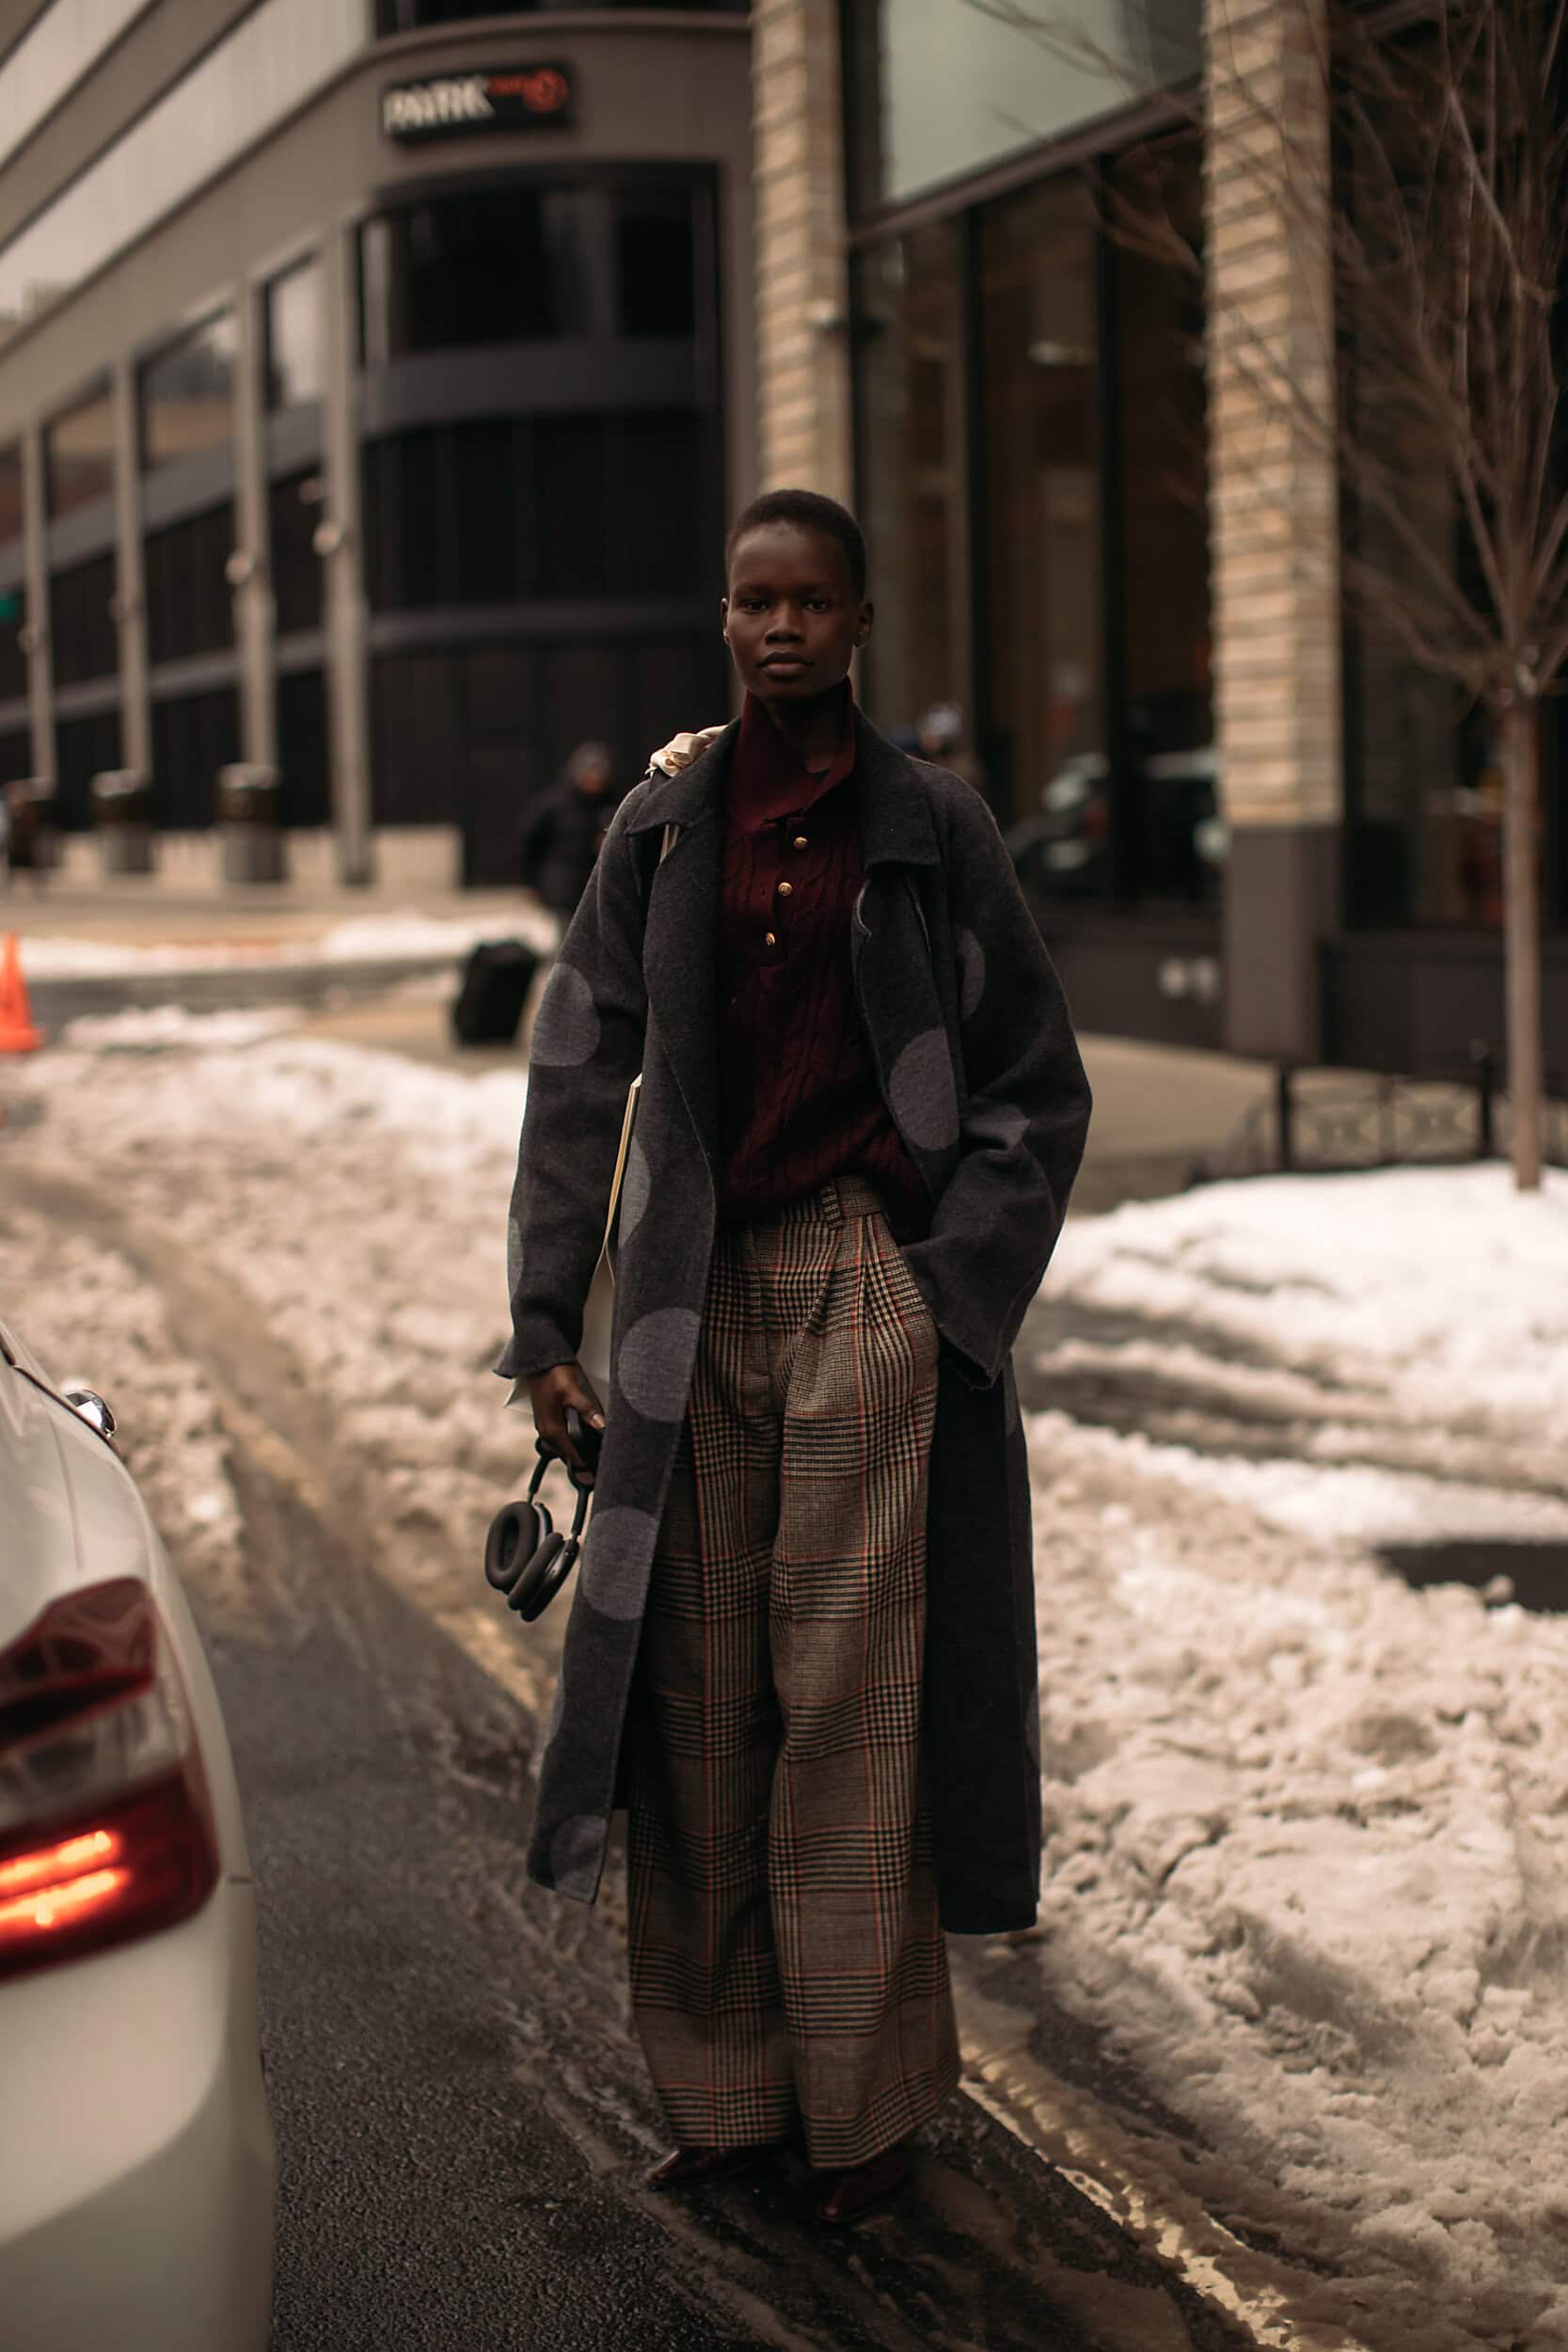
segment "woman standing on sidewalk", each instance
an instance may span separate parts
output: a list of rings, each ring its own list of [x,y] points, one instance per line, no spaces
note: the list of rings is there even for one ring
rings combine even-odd
[[[1062,994],[989,811],[968,785],[897,752],[853,707],[847,671],[872,628],[862,534],[844,508],[793,490],[758,500],[730,532],[723,630],[747,697],[742,717],[677,777],[649,776],[619,811],[537,1018],[512,1227],[514,1336],[497,1370],[527,1381],[540,1437],[570,1458],[568,1406],[606,1427],[593,1520],[568,1631],[529,1865],[536,1879],[581,1900],[596,1895],[613,1804],[628,1802],[632,2012],[676,2147],[651,2178],[671,2186],[725,2171],[800,2124],[826,2221],[849,2220],[902,2184],[908,2137],[955,2088],[958,2063],[942,1931],[998,1932],[1034,1920],[1039,1876],[1039,1766],[1027,1463],[1007,1352],[1054,1245],[1082,1152],[1090,1101]],[[644,1078],[619,1206],[615,1330],[606,1418],[574,1359],[610,1192],[628,1087]]]

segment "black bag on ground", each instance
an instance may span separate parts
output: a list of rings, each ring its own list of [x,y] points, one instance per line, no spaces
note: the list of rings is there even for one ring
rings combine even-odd
[[[542,961],[537,952],[519,940],[501,940],[476,944],[463,966],[459,989],[451,1008],[451,1026],[455,1041],[462,1045],[511,1042],[515,1038],[525,1003]]]

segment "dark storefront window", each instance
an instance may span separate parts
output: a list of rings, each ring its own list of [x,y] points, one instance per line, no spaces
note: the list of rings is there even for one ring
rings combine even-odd
[[[862,516],[874,554],[878,616],[867,665],[870,702],[883,726],[909,728],[932,702],[970,703],[966,346],[960,228],[947,223],[919,230],[863,257],[856,296],[863,326],[859,422]]]
[[[323,399],[325,383],[325,358],[323,332],[324,304],[322,272],[319,261],[312,260],[296,266],[268,284],[264,295],[265,398],[268,410],[277,411],[313,405]]]
[[[982,216],[980,282],[987,484],[985,524],[990,672],[985,753],[998,805],[1017,817],[1036,812],[1048,791],[1065,797],[1105,757],[1101,484],[1101,387],[1096,220],[1090,192],[1076,178],[1041,186],[992,207]],[[1083,823],[1063,825],[1045,866],[1056,886],[1101,896],[1112,888],[1101,803],[1091,796],[1083,803]]]
[[[716,579],[719,452],[712,420],[686,410],[652,410],[626,415],[480,420],[391,435],[367,445],[365,462],[366,586],[372,611],[394,611],[480,603],[684,594]]]
[[[23,538],[24,529],[24,475],[22,453],[19,444],[12,443],[0,448],[0,549],[11,548]]]
[[[111,399],[106,388],[54,419],[44,429],[46,504],[49,516],[55,518],[112,495],[114,485],[114,436]]]
[[[139,377],[141,463],[148,471],[229,444],[232,436],[237,324],[232,311],[224,311],[178,339],[143,366]]]
[[[374,367],[411,354],[541,340],[586,332],[589,279],[585,268],[585,214],[594,194],[587,186],[515,183],[404,205],[365,225],[360,234],[366,363]]]
[[[24,591],[19,586],[0,592],[0,701],[20,698],[27,693],[29,685],[28,659],[20,642],[20,632],[26,620],[26,602]]]
[[[222,689],[193,695],[154,702],[152,709],[152,820],[165,830],[200,830],[213,824],[214,814],[218,770],[238,760],[240,740],[238,699],[233,689]]]
[[[0,735],[0,787],[30,777],[33,773],[31,736],[26,730]]]
[[[1210,691],[1202,277],[1151,257],[1133,229],[1158,215],[1196,238],[1201,218],[1200,158],[1191,141],[1117,164],[1117,234],[1085,176],[1073,172],[860,252],[855,274],[859,475],[879,604],[868,667],[868,702],[880,725],[910,729],[933,701],[955,702],[967,714],[969,760],[1007,827],[1026,883],[1043,898],[1101,904],[1210,905],[1216,898],[1226,835],[1219,818]]]
[[[641,773],[649,751],[699,713],[721,719],[726,707],[726,664],[718,628],[536,643],[501,643],[378,657],[372,666],[374,816],[379,824],[450,822],[462,832],[466,878],[502,884],[516,880],[518,844],[529,801],[558,775],[573,747],[587,739],[607,740],[623,781]]]
[[[91,778],[97,773],[121,766],[121,734],[119,709],[57,722],[55,729],[55,813],[63,831],[84,831],[91,824]]]
[[[58,685],[73,685],[115,675],[119,662],[118,630],[110,609],[116,590],[117,569],[115,556],[107,553],[55,574],[50,582],[50,628],[54,678]]]
[[[620,192],[615,223],[615,259],[619,332],[630,338],[689,336],[696,329],[696,278],[692,193],[683,187],[652,185],[642,189],[625,188]]]
[[[313,532],[323,515],[321,476],[311,469],[272,482],[268,493],[270,567],[276,605],[276,627],[280,635],[313,630],[321,626],[323,596],[322,563],[313,547]]]
[[[282,820],[289,827],[325,828],[330,821],[330,762],[328,711],[325,677],[319,669],[281,675],[277,689],[277,757]]]
[[[1227,838],[1219,812],[1211,681],[1204,309],[1197,260],[1201,250],[1202,160],[1194,141],[1187,138],[1117,160],[1111,181],[1125,235],[1107,249],[1114,285],[1111,325],[1117,441],[1114,607],[1119,613],[1116,701],[1120,716],[1112,795],[1117,889],[1122,898],[1190,906],[1217,905]],[[1149,256],[1146,233],[1155,222],[1169,223],[1195,259],[1192,269]]]
[[[746,13],[751,0],[375,0],[375,23],[377,35],[384,38],[420,27],[501,15],[512,16],[528,12],[531,7],[627,7],[643,8],[667,6],[702,13]]]
[[[361,231],[362,341],[367,365],[377,366],[421,352],[506,345],[597,333],[633,341],[692,337],[699,323],[699,231],[692,185],[667,179],[587,175],[571,181],[522,180],[411,202],[365,224]]]
[[[234,545],[232,506],[227,502],[147,536],[144,546],[145,588],[150,659],[155,663],[227,649],[233,643],[232,596],[224,570]]]

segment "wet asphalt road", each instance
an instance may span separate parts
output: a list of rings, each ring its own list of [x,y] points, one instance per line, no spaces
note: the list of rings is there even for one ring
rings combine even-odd
[[[1129,2345],[1231,2352],[1247,2341],[1144,2256],[1085,2198],[965,2098],[926,2137],[916,2188],[904,2206],[847,2235],[830,2236],[814,2223],[806,2174],[791,2160],[684,2201],[652,2196],[641,2176],[663,2142],[623,2014],[615,1899],[586,1914],[524,1883],[519,1828],[529,1788],[527,1719],[469,1660],[253,1464],[233,1462],[257,1569],[242,1605],[197,1601],[227,1711],[261,1888],[265,2049],[281,2166],[274,2352],[707,2352],[765,2345],[795,2351],[1125,2352]]]

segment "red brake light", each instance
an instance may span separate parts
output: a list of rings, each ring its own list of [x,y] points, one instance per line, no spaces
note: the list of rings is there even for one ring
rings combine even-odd
[[[0,1655],[0,1976],[40,1966],[176,1924],[202,1906],[216,1882],[219,1867],[210,1803],[186,1699],[150,1597],[137,1581],[120,1578],[66,1597],[48,1611]]]

